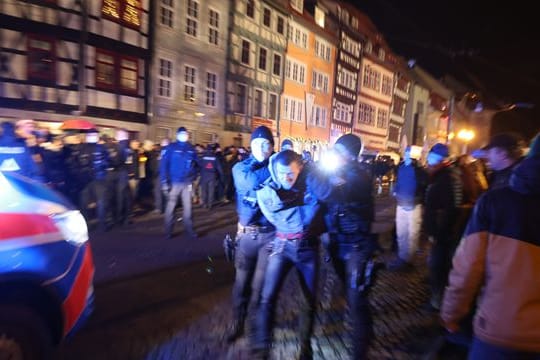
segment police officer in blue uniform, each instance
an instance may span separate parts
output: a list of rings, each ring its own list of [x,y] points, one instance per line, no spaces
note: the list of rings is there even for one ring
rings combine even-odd
[[[273,152],[274,140],[271,130],[264,126],[260,126],[252,132],[251,141],[252,154],[246,159],[235,164],[232,170],[233,178],[236,190],[237,201],[238,227],[236,239],[235,267],[236,271],[232,294],[233,310],[233,322],[226,340],[233,342],[244,333],[244,327],[250,302],[256,306],[259,300],[262,283],[269,253],[267,246],[274,237],[275,228],[265,217],[262,213],[257,202],[256,192],[269,177],[268,160]]]
[[[335,156],[332,163],[336,168],[330,172],[319,171],[318,176],[332,185],[330,192],[320,198],[327,206],[325,221],[328,229],[329,241],[325,246],[331,261],[346,290],[348,309],[349,321],[353,330],[350,335],[350,339],[353,349],[353,359],[365,359],[371,335],[372,323],[367,295],[372,278],[373,263],[371,258],[376,244],[375,238],[371,233],[371,226],[374,216],[374,207],[373,188],[370,175],[360,164],[357,159],[362,147],[361,138],[352,134],[347,134],[340,137],[336,142],[333,149]]]
[[[191,238],[197,238],[197,233],[194,231],[192,219],[192,183],[196,177],[198,172],[197,157],[196,151],[192,144],[188,141],[189,135],[185,127],[180,127],[177,131],[177,141],[172,143],[165,148],[163,152],[160,164],[160,181],[163,192],[167,194],[167,203],[165,213],[165,232],[166,238],[171,238],[173,234],[173,229],[175,221],[174,216],[174,212],[179,196],[181,196],[182,202],[184,229]]]
[[[78,162],[80,179],[84,185],[79,196],[79,203],[81,211],[88,221],[89,216],[88,205],[93,199],[96,203],[96,208],[100,231],[106,231],[106,179],[109,166],[109,154],[104,145],[98,143],[99,139],[99,134],[97,130],[93,129],[86,132],[86,143],[81,145]]]
[[[15,133],[15,128],[13,124],[9,122],[2,122],[2,131],[0,135],[0,170],[3,171],[15,172],[38,181],[42,181],[44,179],[40,176],[38,167],[33,159],[30,151],[26,144],[24,139],[18,138]]]

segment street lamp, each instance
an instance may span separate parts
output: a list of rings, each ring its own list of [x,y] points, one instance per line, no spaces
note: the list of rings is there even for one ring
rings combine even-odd
[[[464,142],[463,143],[462,153],[465,154],[467,153],[467,147],[469,142],[475,137],[475,133],[473,130],[467,129],[461,129],[457,134],[457,138]]]

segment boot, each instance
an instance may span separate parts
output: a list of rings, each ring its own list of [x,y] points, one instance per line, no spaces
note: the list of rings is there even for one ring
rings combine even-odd
[[[226,338],[228,343],[232,343],[234,342],[244,334],[244,317],[240,316],[234,320],[234,321],[232,325],[229,330]]]

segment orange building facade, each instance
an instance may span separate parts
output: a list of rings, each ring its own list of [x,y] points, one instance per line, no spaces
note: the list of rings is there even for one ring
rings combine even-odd
[[[318,14],[317,22],[313,16],[303,10],[303,15],[295,9],[291,9],[292,17],[289,18],[289,24],[288,41],[284,72],[284,88],[282,96],[281,113],[279,128],[280,141],[290,139],[293,143],[295,151],[300,152],[308,149],[316,159],[329,146],[332,97],[334,82],[334,72],[336,55],[335,38],[329,31],[324,28],[324,15]]]

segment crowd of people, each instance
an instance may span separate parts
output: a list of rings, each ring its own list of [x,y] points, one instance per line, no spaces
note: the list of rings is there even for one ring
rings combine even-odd
[[[299,334],[300,342],[299,359],[313,358],[311,343],[316,304],[319,261],[322,257],[331,264],[343,283],[348,306],[347,319],[352,330],[349,335],[353,359],[364,359],[373,333],[368,298],[373,276],[377,239],[370,228],[374,219],[374,179],[391,171],[395,180],[392,193],[396,200],[396,258],[387,264],[390,271],[407,271],[413,268],[422,242],[429,251],[428,261],[430,294],[429,309],[440,313],[442,323],[449,335],[468,330],[471,339],[469,359],[540,359],[540,283],[536,275],[540,270],[540,237],[534,227],[540,220],[540,139],[536,138],[525,157],[523,142],[513,134],[494,135],[487,145],[472,154],[451,158],[447,144],[437,143],[428,151],[424,164],[411,157],[411,147],[406,148],[399,166],[386,161],[368,166],[359,159],[363,143],[358,136],[349,133],[340,137],[329,151],[333,163],[331,169],[313,161],[309,152],[297,153],[286,138],[276,153],[272,131],[263,125],[252,131],[249,149],[230,146],[221,150],[220,144],[192,145],[185,127],[178,128],[174,142],[164,139],[160,144],[130,140],[127,130],[117,129],[114,136],[103,136],[93,129],[82,132],[69,132],[60,137],[40,136],[29,119],[15,123],[3,122],[0,138],[0,171],[12,171],[45,183],[62,193],[78,206],[85,217],[97,219],[97,230],[106,231],[112,226],[130,224],[139,195],[145,191],[151,196],[153,211],[164,215],[164,234],[167,239],[175,236],[176,208],[181,205],[183,229],[189,238],[198,238],[191,215],[193,203],[209,210],[219,202],[235,202],[238,218],[237,235],[224,244],[236,268],[232,295],[233,317],[227,338],[232,343],[247,331],[253,359],[267,359],[271,350],[276,301],[286,275],[293,267],[297,271],[305,301],[300,311]]]

